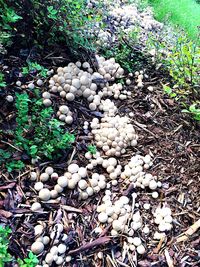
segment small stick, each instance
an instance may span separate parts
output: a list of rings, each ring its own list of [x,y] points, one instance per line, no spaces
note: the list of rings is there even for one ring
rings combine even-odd
[[[80,209],[75,208],[71,206],[65,205],[61,205],[61,209],[62,207],[65,211],[72,212],[82,213],[83,211]]]
[[[1,142],[10,146],[16,150],[20,152],[21,152],[23,151],[18,148],[14,146],[8,142],[1,140]]]

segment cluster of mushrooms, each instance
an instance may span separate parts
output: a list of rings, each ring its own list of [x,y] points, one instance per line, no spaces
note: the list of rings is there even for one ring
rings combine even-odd
[[[103,20],[108,23],[102,27],[101,23],[97,22],[94,29],[86,28],[86,32],[93,36],[97,39],[95,43],[101,47],[109,47],[117,41],[119,33],[122,33],[129,38],[130,33],[133,32],[137,33],[140,44],[144,47],[149,34],[153,31],[157,34],[163,29],[163,24],[155,20],[153,16],[152,12],[150,8],[146,8],[142,13],[138,8],[136,3],[131,3],[127,1],[116,0],[111,2],[109,1],[104,1],[103,6],[108,12],[103,16]],[[88,1],[88,8],[94,8],[99,4],[95,1]]]
[[[126,152],[126,148],[129,146],[136,146],[137,144],[138,137],[135,132],[135,130],[128,117],[122,117],[118,115],[114,116],[104,116],[100,121],[96,118],[93,119],[90,125],[92,130],[92,133],[94,136],[95,143],[97,147],[103,150],[106,156],[114,156],[118,157]]]
[[[62,68],[58,68],[56,73],[49,79],[49,89],[42,94],[44,106],[51,106],[56,99],[53,95],[59,94],[62,100],[57,112],[57,115],[59,119],[69,125],[73,123],[73,111],[69,103],[80,97],[85,98],[91,111],[96,110],[101,111],[101,116],[93,118],[89,121],[83,121],[83,131],[93,137],[93,141],[97,148],[95,154],[89,151],[85,153],[85,158],[87,162],[80,166],[76,163],[72,161],[60,176],[51,166],[46,167],[42,173],[35,171],[31,172],[30,179],[34,184],[33,187],[36,193],[36,200],[31,206],[31,210],[36,213],[45,211],[45,204],[50,203],[55,200],[59,202],[62,195],[66,194],[69,190],[76,190],[78,201],[84,201],[99,193],[104,190],[105,194],[101,203],[97,206],[98,222],[95,232],[101,233],[108,223],[112,225],[110,233],[113,238],[123,235],[126,239],[126,243],[129,250],[139,254],[144,254],[147,250],[145,244],[145,237],[149,235],[150,229],[143,219],[143,211],[147,212],[151,209],[150,201],[143,204],[136,200],[140,194],[139,190],[151,189],[151,193],[152,199],[156,199],[159,195],[157,191],[162,185],[155,176],[146,172],[153,164],[152,155],[150,154],[143,156],[137,153],[132,156],[130,160],[126,161],[126,164],[121,162],[121,157],[132,147],[137,147],[138,137],[129,117],[118,115],[118,109],[115,103],[116,99],[122,100],[131,95],[131,92],[124,90],[121,83],[115,83],[115,79],[124,75],[123,69],[112,59],[106,60],[102,57],[96,56],[96,65],[89,64],[88,62],[83,62],[69,63],[67,67]],[[41,221],[35,228],[35,241],[30,248],[35,254],[40,255],[45,251],[47,251],[41,265],[36,267],[49,267],[53,264],[61,266],[72,260],[71,256],[67,255],[68,248],[66,246],[64,241],[67,235],[63,230],[62,222],[50,230],[50,234],[45,234],[48,232],[44,225]],[[159,240],[165,232],[170,230],[172,226],[172,218],[168,208],[164,207],[157,210],[153,213],[159,232],[155,232],[153,238]],[[126,189],[132,184],[137,193],[133,193],[130,197],[121,194],[121,190],[117,191],[112,189],[123,186],[123,189]],[[134,77],[141,83],[143,78],[143,73],[139,72],[130,76],[126,81],[127,86],[133,82],[129,78]],[[94,72],[94,66],[97,68]]]
[[[65,244],[65,240],[69,237],[64,232],[64,228],[62,224],[58,223],[53,226],[53,230],[52,228],[50,236],[44,234],[46,229],[46,225],[39,224],[34,227],[34,232],[36,240],[35,241],[31,246],[31,250],[34,254],[39,255],[46,249],[49,244],[51,244],[51,248],[48,248],[48,252],[42,262],[42,265],[37,265],[37,267],[48,267],[50,266],[54,263],[59,266],[61,266],[64,262],[66,263],[71,261],[71,256],[69,255],[65,255],[68,248]]]

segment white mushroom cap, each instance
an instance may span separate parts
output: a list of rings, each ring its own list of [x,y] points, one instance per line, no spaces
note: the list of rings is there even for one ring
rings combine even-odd
[[[36,255],[41,253],[42,251],[43,253],[44,248],[44,244],[41,242],[34,242],[31,247],[31,251],[35,254],[36,254]]]
[[[121,231],[123,227],[124,226],[122,221],[118,220],[114,220],[112,224],[113,229],[118,232],[119,231]]]
[[[144,254],[145,252],[145,248],[142,244],[138,246],[137,245],[137,250],[138,254]]]
[[[35,172],[31,172],[30,175],[30,179],[31,181],[35,181],[37,178],[37,173]]]
[[[67,248],[65,244],[60,244],[58,247],[58,252],[61,254],[65,253],[65,252]]]
[[[34,186],[34,188],[36,191],[40,191],[43,187],[45,185],[41,182],[36,182]]]
[[[47,253],[46,258],[45,256],[45,261],[46,263],[51,264],[52,263],[54,259],[52,254],[51,253]]]
[[[107,222],[108,217],[106,213],[105,212],[101,212],[100,214],[99,212],[98,219],[101,223],[103,223]]]
[[[64,258],[62,256],[58,256],[57,261],[56,259],[56,264],[59,265],[60,265],[64,262]]]
[[[50,199],[51,195],[49,189],[45,188],[44,188],[40,190],[39,193],[39,198],[44,201],[48,201]]]
[[[45,173],[42,173],[40,176],[40,181],[42,181],[43,182],[48,180],[49,178],[49,173],[48,175],[45,171]]]
[[[38,202],[36,202],[32,204],[31,209],[33,212],[38,211],[40,208],[41,210],[41,204]]]
[[[54,187],[55,190],[59,193],[61,193],[63,191],[63,187],[59,186],[61,185],[56,184]]]
[[[49,166],[49,168],[48,166],[45,170],[45,174],[46,172],[49,176],[50,175],[54,172],[54,169],[53,168]]]
[[[82,179],[78,182],[78,184],[79,188],[83,190],[86,189],[87,185],[88,186],[86,181]]]
[[[62,176],[60,177],[59,177],[57,181],[58,185],[64,188],[65,187],[68,185],[68,180],[66,176]]]
[[[72,124],[73,120],[73,117],[71,115],[67,115],[69,116],[66,116],[65,121],[67,124]]]
[[[44,227],[41,225],[39,224],[34,227],[34,231],[35,237],[37,235],[41,235],[43,233]]]
[[[76,164],[70,164],[68,167],[68,172],[73,173],[71,174],[76,173],[79,171],[79,166]]]
[[[142,245],[140,244],[142,243],[140,238],[138,237],[134,237],[133,240],[133,244],[136,246]]]
[[[48,107],[52,105],[52,101],[49,99],[45,99],[44,98],[43,103],[46,107]]]
[[[67,93],[66,95],[66,99],[69,101],[73,101],[75,98],[74,94],[70,93]]]
[[[14,99],[12,95],[7,95],[6,98],[7,101],[10,102],[10,103],[14,101]]]
[[[83,178],[85,178],[87,175],[87,169],[83,167],[80,167],[78,171],[78,174]]]
[[[50,240],[49,236],[44,236],[43,239],[43,244],[46,245],[50,242]]]

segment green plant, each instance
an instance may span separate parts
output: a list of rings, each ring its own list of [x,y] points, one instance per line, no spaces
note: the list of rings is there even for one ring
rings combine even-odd
[[[11,232],[11,230],[7,227],[5,227],[5,228],[0,225],[0,266],[3,267],[4,267],[5,263],[10,262],[12,259],[11,255],[9,254],[8,249],[9,242],[8,237]]]
[[[2,73],[0,73],[0,87],[5,87],[6,85],[5,81],[4,80],[4,74]]]
[[[41,76],[45,78],[47,77],[47,73],[48,69],[45,68],[36,62],[32,62],[28,61],[28,66],[22,68],[22,73],[25,75],[29,74],[32,71],[37,71],[37,73]]]
[[[11,44],[11,38],[13,34],[16,30],[14,27],[14,23],[23,18],[17,14],[14,9],[8,6],[5,0],[0,0],[0,19],[1,17],[0,24],[0,44],[7,46]]]
[[[53,155],[55,154],[59,155],[59,151],[65,149],[69,148],[70,144],[74,142],[75,139],[74,136],[65,131],[63,127],[65,124],[57,119],[53,118],[53,110],[51,107],[45,108],[43,106],[42,100],[34,99],[30,100],[28,94],[24,93],[25,94],[16,94],[16,98],[17,118],[16,117],[17,126],[15,132],[15,137],[14,144],[18,147],[23,150],[29,155],[33,158],[41,157],[46,157],[52,159]]]
[[[90,152],[93,156],[94,153],[95,155],[97,151],[96,146],[92,145],[88,145],[87,149],[89,153]]]
[[[200,5],[198,4],[193,0],[182,0],[180,5],[180,0],[149,0],[148,2],[153,6],[156,19],[160,21],[166,20],[166,16],[168,18],[169,22],[180,27],[181,28],[189,35],[189,37],[195,40],[198,34],[198,27],[200,24]]]
[[[89,49],[93,49],[93,43],[91,37],[90,30],[96,21],[101,21],[101,15],[97,10],[87,8],[87,2],[84,0],[63,0],[59,1],[49,0],[35,0],[25,1],[21,0],[14,2],[12,0],[8,0],[7,5],[15,10],[23,19],[15,25],[18,30],[18,36],[14,39],[19,43],[31,46],[36,44],[38,46],[42,49],[46,48],[46,46],[53,46],[56,44],[63,44],[73,49],[82,46]]]
[[[10,233],[12,232],[10,228],[6,226],[7,227],[2,227],[0,224],[0,267],[4,267],[6,262],[7,263],[15,260],[13,258],[8,251],[9,241],[9,239],[8,238]],[[35,267],[39,262],[36,255],[35,255],[31,252],[29,252],[28,257],[22,260],[23,259],[17,259],[17,261],[19,265],[19,267]]]
[[[181,111],[185,113],[190,113],[193,117],[195,120],[200,121],[200,108],[195,107],[197,106],[196,102],[195,104],[190,105],[189,109],[185,109]]]
[[[36,254],[35,256],[32,252],[29,252],[28,257],[22,260],[20,259],[17,260],[19,264],[19,267],[34,267],[39,263],[39,259],[38,261]]]
[[[176,98],[178,100],[177,94],[171,89],[172,88],[166,85],[163,85],[163,88],[164,92],[172,98]]]
[[[124,32],[119,32],[118,40],[113,44],[112,45],[110,49],[105,48],[102,52],[104,56],[108,58],[113,57],[115,58],[116,62],[118,62],[126,71],[131,72],[132,72],[145,65],[148,61],[144,55],[136,46],[138,46],[139,39],[139,28],[136,27],[135,30],[131,31],[127,36]]]
[[[178,38],[177,41],[176,45],[170,50],[167,56],[165,61],[169,70],[171,76],[176,83],[180,88],[185,88],[183,89],[188,90],[188,94],[189,93],[197,94],[196,93],[194,85],[199,85],[200,79],[198,72],[199,71],[200,63],[200,47],[197,46],[197,44],[191,41],[185,36],[183,35]]]
[[[14,170],[21,170],[25,167],[24,163],[20,160],[14,160],[6,163],[6,167],[8,171],[8,172],[12,172]]]

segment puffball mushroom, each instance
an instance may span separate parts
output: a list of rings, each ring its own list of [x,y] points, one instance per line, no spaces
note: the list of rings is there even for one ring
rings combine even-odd
[[[34,186],[34,188],[36,191],[40,191],[42,188],[43,190],[44,184],[41,182],[36,182]]]
[[[38,202],[36,202],[32,204],[31,209],[33,212],[37,211],[41,209],[41,204]]]
[[[60,244],[58,247],[58,253],[63,254],[64,254],[67,248],[65,244]]]
[[[44,249],[44,244],[41,242],[34,242],[31,246],[31,250],[33,253],[37,255],[38,254],[42,253]]]
[[[78,187],[83,190],[87,188],[87,186],[88,186],[86,181],[82,179],[78,182]]]
[[[34,227],[34,232],[35,236],[40,235],[43,233],[44,229],[45,228],[41,225],[39,224]]]
[[[7,95],[6,98],[7,101],[10,102],[10,103],[14,101],[14,99],[12,95]]]
[[[32,90],[33,88],[34,90],[35,86],[33,83],[29,83],[28,86],[28,88]]]
[[[51,100],[49,99],[44,99],[43,102],[43,104],[47,107],[51,106],[52,104]]]
[[[55,170],[51,167],[47,167],[45,170],[45,173],[49,174],[47,175],[52,175],[54,171]]]
[[[31,181],[35,181],[37,178],[37,173],[35,172],[31,172],[30,175],[30,179]]]
[[[38,86],[42,86],[43,85],[43,81],[40,79],[38,79],[36,83],[37,83]]]
[[[43,172],[40,176],[40,181],[44,182],[48,180],[49,178],[49,174],[45,172],[44,174]]]
[[[50,93],[48,92],[43,92],[42,97],[45,99],[50,99],[51,97]]]
[[[68,180],[66,176],[62,176],[60,177],[59,177],[57,181],[58,185],[64,188],[65,187],[68,185]]]
[[[53,264],[52,263],[54,259],[53,260],[53,255],[51,253],[47,253],[46,257],[45,258],[45,262],[49,264]]]
[[[48,190],[50,189],[44,188],[40,190],[39,193],[39,198],[44,201],[48,201],[50,199],[51,195],[50,191]]]
[[[16,84],[16,85],[20,87],[22,85],[21,81],[17,81]]]
[[[71,174],[76,173],[79,171],[79,166],[76,164],[70,164],[68,167],[68,172],[73,173]]]
[[[107,222],[108,218],[108,216],[105,212],[101,212],[100,214],[99,212],[98,219],[101,223],[103,223]]]
[[[145,252],[145,248],[142,244],[138,246],[137,245],[136,251],[137,249],[138,254],[144,254]]]

